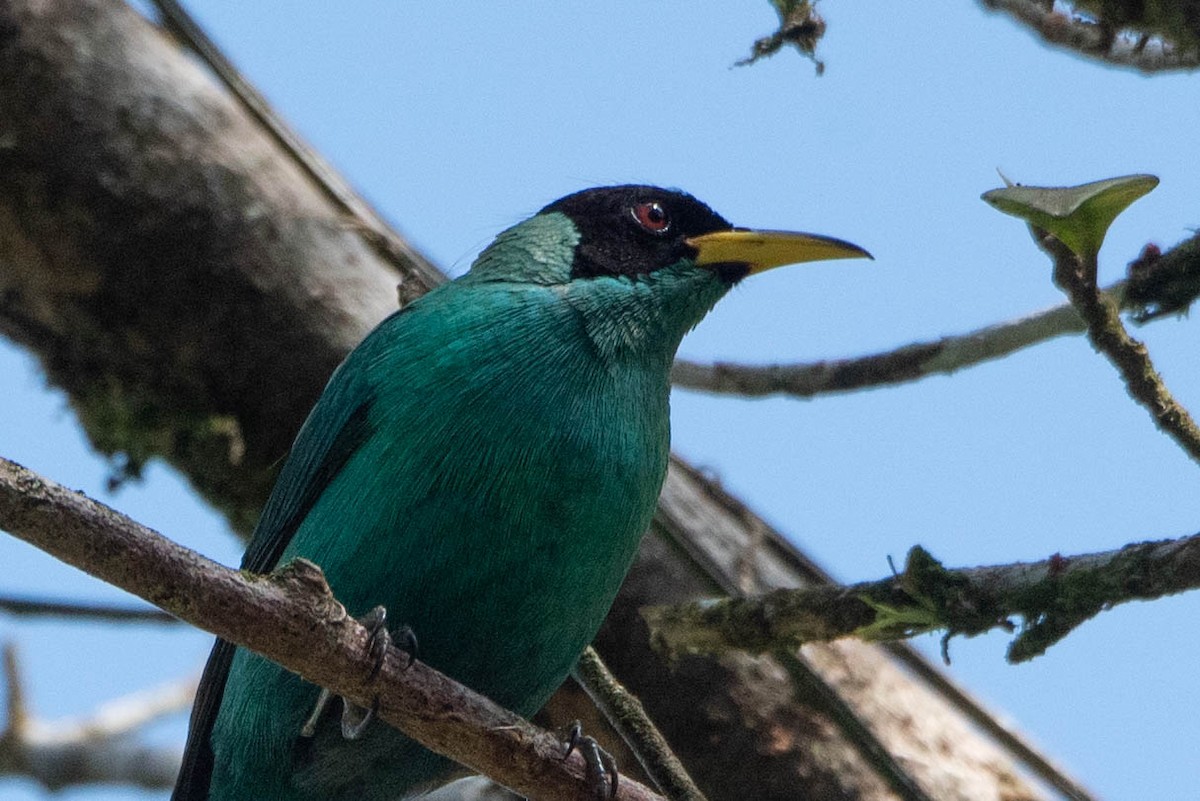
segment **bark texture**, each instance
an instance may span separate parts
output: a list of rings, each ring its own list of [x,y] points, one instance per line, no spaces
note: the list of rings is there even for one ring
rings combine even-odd
[[[4,0],[0,7],[0,331],[35,352],[52,384],[64,388],[94,444],[105,453],[126,455],[131,470],[152,456],[172,462],[244,532],[251,525],[273,479],[271,467],[283,454],[334,366],[370,327],[397,306],[397,284],[412,296],[441,279],[422,262],[383,261],[309,179],[170,38],[116,0]],[[748,510],[686,465],[674,463],[655,524],[598,645],[618,676],[641,697],[711,799],[757,798],[886,799],[909,797],[843,734],[846,709],[853,710],[931,798],[980,801],[1045,797],[1018,779],[1012,762],[973,729],[954,708],[909,675],[882,649],[853,644],[807,646],[799,656],[688,658],[671,665],[649,650],[637,606],[807,581],[804,559]],[[842,695],[840,708],[810,682],[819,674]]]
[[[0,331],[36,351],[51,383],[64,388],[97,449],[125,460],[124,468],[135,474],[145,459],[161,455],[177,466],[245,532],[252,525],[271,482],[271,465],[282,456],[334,367],[374,324],[397,306],[397,286],[403,282],[426,289],[441,277],[421,263],[394,266],[379,259],[321,192],[219,86],[169,38],[129,9],[111,2],[16,3],[0,8],[0,257]]]

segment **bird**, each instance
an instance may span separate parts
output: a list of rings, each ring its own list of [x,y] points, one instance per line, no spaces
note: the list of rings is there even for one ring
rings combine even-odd
[[[301,556],[320,565],[336,597],[354,615],[382,606],[416,633],[420,660],[521,715],[534,714],[561,684],[602,623],[646,531],[666,474],[669,452],[669,370],[681,340],[741,279],[774,267],[815,260],[871,257],[859,246],[821,235],[739,228],[687,193],[643,184],[589,188],[559,199],[496,237],[461,277],[436,288],[386,318],[340,363],[300,431],[257,523],[241,567],[267,573]],[[382,723],[351,733],[314,713],[320,689],[252,652],[218,639],[205,668],[172,801],[343,801],[391,801],[413,797],[461,775],[455,764]]]

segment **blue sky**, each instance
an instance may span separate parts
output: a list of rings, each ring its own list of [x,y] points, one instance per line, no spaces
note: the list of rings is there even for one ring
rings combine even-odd
[[[1147,240],[1168,246],[1191,233],[1200,181],[1189,146],[1200,127],[1194,76],[1143,77],[1097,66],[1041,47],[1029,35],[969,3],[908,5],[898,14],[867,3],[827,3],[824,77],[790,51],[750,68],[730,69],[776,21],[768,4],[695,3],[341,4],[322,7],[265,2],[207,4],[198,18],[277,108],[416,244],[447,270],[460,274],[495,233],[563,194],[590,185],[634,181],[684,187],[739,225],[810,230],[849,239],[873,251],[877,261],[819,264],[774,271],[742,284],[683,344],[686,357],[764,363],[834,358],[876,351],[1016,317],[1062,301],[1023,226],[977,199],[1000,183],[996,169],[1025,184],[1069,184],[1137,172],[1155,173],[1163,183],[1116,222],[1101,257],[1101,280],[1115,280]],[[1114,548],[1130,541],[1184,535],[1200,529],[1199,469],[1128,398],[1113,369],[1080,339],[1069,337],[991,364],[913,385],[813,400],[738,400],[678,391],[673,398],[673,443],[845,581],[876,578],[917,542],[951,565],[987,564]],[[952,642],[952,675],[1011,718],[1104,799],[1174,798],[1195,780],[1199,595],[1109,611],[1027,666],[1005,665],[1003,634]],[[30,358],[0,343],[0,368],[11,391],[0,393],[0,453],[100,498],[212,557],[235,564],[241,548],[168,468],[153,466],[142,484],[106,494],[107,465],[90,453],[61,396],[48,391]],[[210,640],[195,632],[21,622],[0,616],[0,639],[19,644],[35,711],[46,716],[86,713],[100,700],[199,669]],[[0,538],[1,591],[112,600],[120,594],[7,538]],[[1180,401],[1200,408],[1196,324],[1179,318],[1138,330]],[[137,799],[150,794],[122,789],[69,792],[70,799]],[[42,797],[25,783],[0,779],[0,796],[22,800]],[[152,736],[182,740],[183,716]],[[916,643],[936,655],[936,637]]]

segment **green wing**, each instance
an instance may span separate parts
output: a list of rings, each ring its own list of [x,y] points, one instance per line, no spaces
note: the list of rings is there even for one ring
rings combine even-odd
[[[374,396],[353,355],[336,370],[322,396],[302,427],[261,516],[242,562],[242,568],[255,572],[267,572],[275,568],[281,555],[313,505],[350,457],[371,434],[369,418]],[[187,743],[179,776],[171,801],[205,801],[208,797],[214,758],[210,738],[221,705],[228,673],[237,646],[218,638],[205,667],[192,712]]]
[[[263,512],[241,564],[242,569],[259,573],[273,570],[297,529],[321,494],[357,449],[370,435],[369,418],[373,395],[366,389],[353,393],[337,393],[332,385],[314,409],[297,440]],[[327,398],[327,395],[352,394],[352,398]]]

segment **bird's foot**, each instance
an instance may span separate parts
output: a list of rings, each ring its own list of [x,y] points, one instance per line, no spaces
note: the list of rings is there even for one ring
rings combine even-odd
[[[365,615],[356,620],[369,630],[368,650],[372,657],[373,665],[367,681],[373,680],[381,670],[389,647],[395,644],[410,656],[404,668],[411,667],[417,657],[418,644],[414,631],[406,625],[399,627],[394,635],[386,627],[386,609],[382,606],[377,606]],[[342,697],[343,709],[341,720],[342,737],[347,740],[356,740],[366,731],[377,710],[377,699],[369,708],[361,707]],[[333,695],[329,690],[322,689],[313,710],[301,728],[301,737],[313,737],[318,722]]]
[[[614,758],[598,744],[594,738],[583,734],[581,722],[575,720],[568,730],[566,746],[563,759],[568,758],[573,751],[578,750],[584,760],[586,772],[586,778],[595,798],[599,801],[606,801],[617,796],[619,773]]]
[[[404,668],[408,669],[416,660],[418,655],[418,643],[415,633],[410,626],[404,625],[397,628],[394,633],[386,628],[387,613],[385,607],[378,605],[357,621],[369,631],[368,649],[373,659],[373,668],[367,680],[373,680],[382,668],[388,647],[395,645],[409,656]]]

